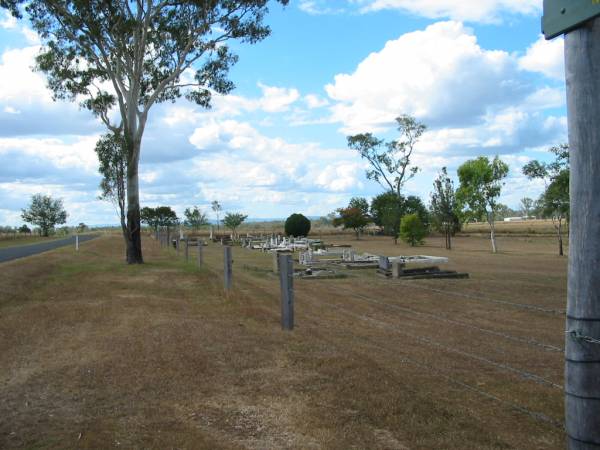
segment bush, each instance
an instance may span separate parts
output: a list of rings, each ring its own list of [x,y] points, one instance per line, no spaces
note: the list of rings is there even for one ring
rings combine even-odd
[[[301,214],[295,213],[288,217],[285,223],[285,234],[288,236],[300,237],[301,236],[308,236],[311,228],[311,224],[310,220]]]
[[[400,230],[400,238],[412,246],[421,245],[425,236],[427,235],[427,229],[417,214],[408,214],[401,219]]]

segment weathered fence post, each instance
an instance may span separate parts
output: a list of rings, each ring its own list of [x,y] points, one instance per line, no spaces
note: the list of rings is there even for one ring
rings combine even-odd
[[[279,273],[279,263],[280,265],[279,256],[279,252],[275,251],[274,250],[272,254],[273,272],[275,274]]]
[[[176,245],[176,252],[177,256],[179,256],[180,248],[180,239],[178,237],[175,239]]]
[[[570,158],[570,195],[571,201],[568,291],[565,356],[565,415],[569,450],[600,449],[600,277],[598,273],[598,263],[600,257],[600,136],[598,121],[600,117],[600,18],[597,18],[566,34],[565,48],[568,123]]]
[[[202,266],[203,262],[203,243],[201,239],[198,239],[198,245],[197,260],[198,266]]]
[[[232,266],[233,262],[232,257],[232,250],[231,246],[224,246],[224,286],[225,290],[230,290],[232,287]]]
[[[79,237],[77,234],[75,237],[75,248],[77,252],[79,249]]]
[[[186,238],[185,243],[185,259],[187,263],[189,260],[189,238]]]
[[[293,278],[293,262],[292,255],[288,254],[280,254],[279,259],[280,287],[281,289],[281,321],[282,329],[287,330],[293,330],[294,326],[294,301]]]

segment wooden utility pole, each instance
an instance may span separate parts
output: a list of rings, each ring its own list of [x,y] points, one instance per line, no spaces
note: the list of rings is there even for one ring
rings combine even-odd
[[[566,325],[565,404],[566,426],[569,450],[600,449],[600,212],[600,16],[565,34],[565,49],[568,121],[571,172],[570,177],[571,206],[567,319]]]

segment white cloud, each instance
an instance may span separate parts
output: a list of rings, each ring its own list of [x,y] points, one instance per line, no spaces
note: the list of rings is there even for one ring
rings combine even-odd
[[[12,16],[9,12],[5,11],[1,11],[3,12],[0,15],[0,28],[6,29],[8,30],[16,28],[17,24],[17,22],[16,18]]]
[[[562,38],[547,41],[542,35],[538,40],[528,48],[526,54],[519,59],[519,64],[522,69],[533,72],[539,72],[549,78],[564,81],[565,77],[564,60],[564,39]]]
[[[504,51],[488,50],[481,47],[472,31],[461,23],[449,21],[433,24],[424,30],[406,34],[395,40],[387,42],[383,49],[366,57],[352,74],[335,75],[334,82],[326,86],[327,93],[335,103],[331,107],[331,120],[342,123],[342,133],[379,132],[391,129],[395,118],[401,114],[411,114],[430,127],[418,147],[418,151],[430,154],[471,155],[476,152],[493,153],[512,153],[564,136],[566,129],[565,117],[546,117],[544,109],[564,107],[564,90],[552,87],[536,88],[522,72],[517,56]]]
[[[305,96],[304,96],[303,100],[309,109],[314,109],[323,107],[329,105],[328,99],[322,98],[314,94],[309,94]]]
[[[333,8],[322,1],[314,0],[300,0],[298,7],[300,10],[312,15],[335,14],[345,11],[343,8]]]
[[[444,18],[449,18],[454,20],[490,23],[499,21],[503,13],[511,14],[532,15],[540,14],[542,7],[542,0],[423,0],[349,0],[353,3],[360,5],[363,11],[375,11],[389,9],[396,9],[416,15],[433,19]]]
[[[35,61],[35,57],[39,51],[39,46],[31,46],[23,48],[7,50],[2,55],[0,62],[0,103],[7,104],[22,104],[43,103],[48,104],[52,103],[52,98],[50,92],[46,86],[46,80],[42,74],[32,70]]]
[[[360,63],[354,73],[336,75],[333,83],[326,86],[326,90],[331,99],[337,102],[333,107],[333,118],[343,123],[345,132],[376,130],[389,126],[398,115],[404,113],[432,122],[449,124],[456,120],[469,122],[485,114],[491,106],[513,103],[525,94],[524,85],[519,81],[516,61],[506,52],[481,49],[472,31],[457,22],[441,22],[431,25],[424,30],[406,34],[395,40],[387,42],[383,50],[371,54]]]
[[[262,91],[263,95],[259,102],[261,109],[269,113],[286,111],[289,109],[290,105],[297,101],[300,97],[298,90],[293,88],[287,88],[268,86],[260,83],[258,84]]]

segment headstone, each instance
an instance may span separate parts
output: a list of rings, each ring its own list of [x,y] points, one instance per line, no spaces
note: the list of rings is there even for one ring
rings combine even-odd
[[[390,270],[390,265],[389,258],[385,256],[379,256],[379,269],[387,271]]]

